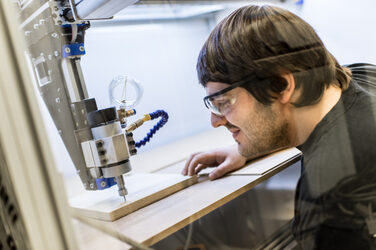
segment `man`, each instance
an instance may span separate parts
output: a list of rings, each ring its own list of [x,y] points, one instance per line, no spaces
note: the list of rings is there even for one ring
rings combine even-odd
[[[366,227],[373,224],[373,207],[376,207],[376,151],[374,147],[376,143],[376,103],[374,94],[376,93],[376,67],[368,64],[357,64],[342,67],[326,48],[311,26],[295,15],[278,7],[266,6],[249,6],[238,9],[215,27],[203,47],[198,58],[197,68],[199,80],[206,90],[205,104],[211,111],[211,122],[214,127],[225,126],[232,134],[238,146],[206,152],[193,154],[188,160],[182,173],[186,175],[192,175],[207,167],[216,167],[209,176],[212,180],[241,167],[250,159],[287,147],[296,146],[303,151],[302,174],[296,190],[295,215],[292,227],[294,236],[302,249],[370,249],[373,245],[373,234],[376,234],[376,219],[374,229]]]

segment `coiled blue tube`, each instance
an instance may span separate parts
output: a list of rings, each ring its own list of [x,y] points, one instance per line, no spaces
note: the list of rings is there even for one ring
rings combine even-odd
[[[135,147],[138,148],[144,145],[148,142],[150,141],[150,140],[157,131],[158,130],[164,126],[167,122],[169,117],[167,113],[163,110],[156,110],[156,111],[149,114],[151,118],[151,120],[153,120],[159,117],[161,117],[161,120],[148,132],[146,137],[140,141],[135,143]]]

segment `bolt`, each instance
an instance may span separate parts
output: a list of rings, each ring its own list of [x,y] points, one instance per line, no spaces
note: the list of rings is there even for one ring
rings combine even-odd
[[[129,152],[132,154],[136,154],[137,153],[137,149],[133,149]]]
[[[24,33],[26,37],[29,37],[31,35],[31,31],[25,31],[25,33]]]
[[[54,51],[54,56],[57,57],[59,56],[59,52],[58,51]]]
[[[41,19],[39,22],[40,25],[44,25],[46,22],[46,20],[45,19]]]
[[[82,46],[80,46],[79,49],[82,53],[84,51],[84,47]]]
[[[51,37],[56,38],[58,38],[60,36],[55,32],[51,34]]]
[[[60,103],[61,101],[59,97],[58,97],[55,99],[56,103]]]
[[[101,181],[100,183],[101,187],[104,187],[102,188],[106,187],[107,183],[105,181]]]
[[[99,148],[103,147],[104,143],[102,140],[100,140],[96,142],[97,149],[98,148]]]
[[[49,61],[50,60],[52,60],[52,55],[50,53],[48,56]]]
[[[66,47],[65,50],[66,53],[70,53],[71,51],[69,47]]]
[[[39,29],[39,24],[34,24],[33,27],[36,31],[37,30]]]
[[[90,188],[93,189],[94,189],[94,183],[90,183]]]

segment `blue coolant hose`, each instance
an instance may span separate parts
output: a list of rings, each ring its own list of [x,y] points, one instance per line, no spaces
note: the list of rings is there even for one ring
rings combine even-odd
[[[167,113],[163,110],[156,110],[156,111],[149,114],[151,120],[161,117],[161,120],[152,128],[150,130],[144,138],[140,141],[135,143],[135,147],[138,148],[144,145],[148,142],[150,141],[150,140],[157,131],[158,130],[164,126],[167,122],[169,117]]]

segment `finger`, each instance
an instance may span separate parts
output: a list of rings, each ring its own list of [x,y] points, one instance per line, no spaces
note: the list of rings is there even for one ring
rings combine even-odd
[[[207,165],[212,165],[216,163],[215,155],[212,153],[203,153],[199,154],[196,154],[198,155],[194,156],[189,165],[187,171],[188,175],[192,176],[195,172],[195,168],[200,164]]]
[[[208,165],[204,164],[200,164],[195,168],[194,173],[197,174],[203,169],[210,167],[214,167],[217,165]]]
[[[201,153],[202,152],[197,152],[192,154],[191,154],[187,160],[183,169],[181,173],[184,175],[187,175],[187,171],[190,164],[192,160],[196,155]]]
[[[216,168],[209,174],[209,178],[210,180],[214,180],[219,178],[223,176],[227,173],[231,171],[232,169],[232,167],[231,162],[229,162],[225,161],[225,162],[221,164]]]

